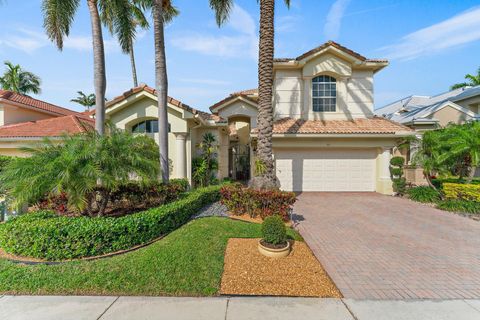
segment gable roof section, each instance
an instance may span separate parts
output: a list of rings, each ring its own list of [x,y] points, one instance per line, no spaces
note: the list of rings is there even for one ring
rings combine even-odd
[[[75,111],[71,110],[36,99],[29,96],[20,94],[12,91],[4,90],[0,90],[0,102],[4,101],[22,105],[28,108],[36,110],[41,112],[45,112],[59,116],[74,115],[79,115],[79,113]]]
[[[140,86],[133,88],[114,98],[106,103],[106,108],[108,108],[126,99],[131,96],[140,92],[145,91],[153,95],[156,95],[157,93],[155,89],[145,84],[141,84]],[[194,113],[196,110],[178,100],[175,99],[171,97],[167,97],[167,103],[169,103],[175,106],[190,112]]]
[[[413,95],[402,99],[375,110],[375,114],[402,123],[410,123],[413,121],[418,121],[449,105],[473,118],[477,116],[474,112],[455,103],[456,101],[460,101],[480,94],[480,86],[475,87],[461,88],[442,93],[434,96],[423,96]]]
[[[341,120],[307,120],[287,118],[280,119],[274,122],[273,130],[273,134],[277,135],[290,134],[389,134],[393,135],[403,133],[410,134],[414,132],[413,130],[405,126],[383,118],[377,117],[367,119]],[[253,133],[257,133],[257,129],[254,129]]]
[[[86,118],[74,115],[68,115],[70,116],[65,116],[41,120],[26,122],[3,126],[0,127],[0,139],[5,138],[29,138],[52,137],[60,137],[64,134],[74,134],[83,133],[94,130],[94,121]]]
[[[227,97],[216,103],[209,108],[209,110],[215,113],[219,110],[215,110],[222,106],[228,105],[229,104],[236,100],[240,99],[244,99],[248,102],[256,106],[257,105],[258,93],[258,89],[247,89],[249,90],[245,90],[232,93]]]
[[[384,63],[388,63],[388,60],[384,59],[369,59],[358,53],[339,44],[331,40],[311,50],[306,52],[299,56],[295,58],[275,58],[273,62],[283,62],[296,61],[300,61],[311,56],[328,48],[328,47],[332,47],[341,51],[361,61],[365,62]]]

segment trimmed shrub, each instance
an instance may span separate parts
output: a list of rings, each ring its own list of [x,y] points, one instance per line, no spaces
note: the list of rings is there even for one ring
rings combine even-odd
[[[463,200],[444,200],[446,201],[442,201],[437,204],[437,208],[448,211],[465,213],[476,214],[480,214],[480,202],[467,201]]]
[[[0,246],[6,251],[13,254],[50,260],[61,260],[101,255],[130,248],[137,245],[143,244],[168,233],[176,229],[185,223],[205,205],[219,200],[219,185],[191,191],[182,199],[163,206],[118,218],[105,218],[71,217],[59,216],[50,211],[42,211],[17,217],[4,224],[0,229]]]
[[[405,160],[403,157],[397,156],[393,157],[390,161],[390,172],[392,180],[392,184],[393,190],[396,194],[401,196],[405,194],[406,190],[406,179],[403,177],[404,173],[403,167],[404,167]]]
[[[408,196],[411,200],[423,203],[434,203],[438,202],[441,198],[439,192],[433,188],[428,186],[419,186],[417,187],[411,188],[406,191],[406,192]]]
[[[280,216],[275,215],[275,216],[266,217],[262,224],[262,229],[263,239],[266,243],[274,245],[285,244],[287,240],[286,228],[285,224]]]
[[[435,179],[432,179],[432,184],[438,189],[443,189],[443,184],[448,183],[466,184],[467,182],[465,179],[461,180],[457,178],[439,178]],[[468,184],[480,185],[480,179],[476,178],[475,178]]]
[[[222,202],[232,214],[237,215],[248,214],[251,218],[259,217],[263,219],[270,216],[279,215],[284,221],[288,221],[290,219],[289,215],[296,200],[296,195],[292,192],[285,192],[277,190],[257,190],[250,188],[246,188],[239,184],[223,186],[220,192]]]
[[[447,199],[458,199],[470,201],[480,202],[480,185],[472,184],[445,183],[443,185],[443,191]]]

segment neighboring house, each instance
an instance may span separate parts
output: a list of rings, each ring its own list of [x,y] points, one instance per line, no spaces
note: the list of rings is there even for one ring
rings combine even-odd
[[[20,149],[22,147],[31,146],[36,143],[47,137],[54,139],[60,139],[64,133],[71,134],[85,132],[92,129],[94,125],[94,121],[88,117],[80,113],[64,108],[24,95],[10,91],[0,90],[0,155],[17,156],[21,156],[25,155]]]
[[[380,108],[374,111],[378,115],[396,121],[412,128],[419,132],[443,127],[450,123],[460,124],[474,120],[480,120],[480,85],[473,87],[466,87],[453,90],[434,96],[420,96],[414,95],[404,98]]]
[[[395,121],[416,130],[417,137],[421,138],[422,132],[441,128],[451,123],[458,124],[462,124],[471,121],[476,121],[480,120],[480,86],[475,86],[456,89],[433,96],[425,96],[413,95],[399,100],[382,107],[375,110],[376,115]],[[411,167],[405,170],[407,181],[418,185],[427,183],[423,176],[423,169]],[[413,155],[415,152],[415,144],[412,147],[395,151],[395,154],[402,156],[406,159],[407,164],[412,162]],[[480,169],[476,172],[476,176],[480,176]]]
[[[390,120],[375,116],[373,109],[373,75],[388,65],[388,61],[368,59],[334,42],[329,42],[296,58],[286,59],[275,59],[274,66],[275,77],[274,96],[275,120],[273,138],[273,147],[277,173],[283,190],[304,191],[375,191],[387,194],[392,192],[389,165],[392,149],[405,136],[413,134],[413,130]],[[257,89],[234,93],[210,107],[212,114],[201,112],[171,98],[168,103],[169,139],[169,154],[173,164],[172,176],[177,178],[186,177],[191,178],[191,163],[198,151],[197,145],[206,131],[216,134],[219,146],[218,153],[219,166],[218,179],[229,177],[239,180],[247,180],[252,176],[257,132]],[[158,129],[156,96],[153,88],[143,85],[129,91],[107,103],[106,117],[118,127],[129,131],[148,134],[156,138]]]

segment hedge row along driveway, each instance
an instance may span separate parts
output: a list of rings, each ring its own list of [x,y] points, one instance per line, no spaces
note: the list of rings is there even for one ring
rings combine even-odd
[[[206,205],[219,200],[219,192],[220,186],[212,186],[204,188],[197,189],[187,194],[184,198],[160,207],[117,218],[62,217],[46,211],[23,215],[0,226],[0,247],[9,253],[22,256],[44,259],[53,261],[101,255],[130,248],[148,242],[172,231],[184,224],[197,212]]]

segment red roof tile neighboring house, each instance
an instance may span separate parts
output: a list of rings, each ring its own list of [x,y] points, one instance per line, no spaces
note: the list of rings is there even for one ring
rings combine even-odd
[[[306,120],[287,118],[280,119],[274,122],[273,133],[276,134],[394,134],[400,132],[412,132],[413,130],[407,127],[381,117],[376,117],[367,119],[341,120]],[[256,133],[256,129],[252,132]]]
[[[36,99],[29,96],[20,94],[12,91],[4,90],[0,90],[0,102],[10,102],[15,104],[19,104],[23,106],[28,108],[46,112],[53,114],[62,116],[71,115],[78,115],[79,113],[75,111],[71,110]]]
[[[65,116],[35,121],[26,122],[8,125],[0,127],[0,139],[5,138],[24,138],[53,137],[60,137],[64,134],[74,134],[83,133],[94,130],[94,121],[77,115],[68,115],[70,116]]]

